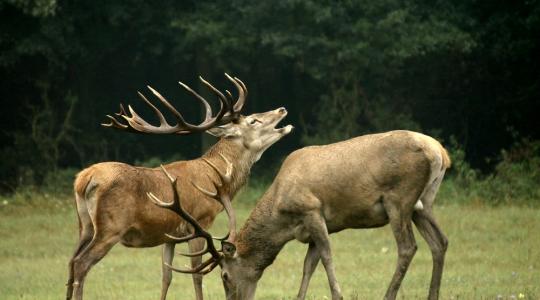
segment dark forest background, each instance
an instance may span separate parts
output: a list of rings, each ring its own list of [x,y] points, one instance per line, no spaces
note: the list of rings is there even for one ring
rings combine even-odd
[[[199,134],[188,136],[150,136],[131,134],[101,127],[105,115],[117,112],[119,102],[131,103],[150,120],[154,117],[135,94],[149,84],[166,96],[192,123],[201,120],[201,106],[176,83],[181,80],[198,90],[203,90],[197,79],[200,74],[222,90],[232,88],[222,73],[227,72],[242,79],[250,91],[244,114],[249,114],[285,106],[290,112],[285,122],[295,125],[296,131],[269,149],[253,173],[258,176],[276,168],[286,154],[304,145],[327,143],[363,134],[394,129],[409,129],[424,132],[441,140],[452,152],[455,176],[467,182],[481,178],[506,183],[519,175],[526,179],[530,198],[538,196],[540,120],[540,1],[465,0],[413,1],[328,1],[306,0],[277,1],[104,1],[4,0],[0,2],[0,142],[0,192],[11,193],[23,186],[47,186],[63,181],[69,186],[75,171],[96,162],[111,160],[150,165],[157,162],[197,157],[213,139]]]

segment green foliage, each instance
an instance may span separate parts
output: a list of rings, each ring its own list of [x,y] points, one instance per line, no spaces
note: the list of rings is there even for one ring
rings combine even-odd
[[[301,145],[326,143],[370,132],[394,129],[410,129],[428,132],[438,129],[444,139],[454,135],[467,151],[467,162],[484,171],[489,168],[484,159],[509,146],[512,140],[505,128],[511,126],[536,140],[540,138],[536,113],[539,109],[539,55],[540,1],[483,3],[476,1],[345,1],[337,2],[316,0],[268,1],[160,1],[158,5],[138,0],[132,1],[78,2],[47,0],[8,0],[0,3],[0,96],[3,102],[0,117],[3,121],[0,178],[0,191],[11,191],[21,184],[42,184],[47,172],[68,167],[80,168],[97,161],[118,160],[131,163],[154,157],[165,158],[177,153],[189,158],[198,156],[204,147],[201,137],[145,138],[100,128],[104,115],[113,113],[121,100],[131,103],[141,115],[155,122],[150,110],[134,100],[136,91],[150,84],[172,99],[189,121],[200,120],[200,108],[187,101],[175,82],[183,80],[203,94],[205,89],[193,82],[197,74],[202,75],[221,89],[231,88],[221,75],[225,70],[245,80],[251,92],[246,114],[284,106],[290,111],[288,119],[300,132],[279,143],[281,151],[269,152],[273,161]]]
[[[540,206],[540,141],[531,141],[524,138],[507,151],[503,150],[501,154],[502,160],[496,165],[495,172],[489,175],[480,186],[480,195],[489,202],[496,204],[525,204],[533,206]]]
[[[540,207],[540,141],[533,141],[526,139],[522,139],[508,150],[503,150],[493,172],[486,175],[474,169],[467,163],[463,149],[454,141],[450,152],[452,159],[452,168],[442,186],[439,195],[443,202],[450,201],[457,201],[461,203],[479,203],[491,205],[524,205],[536,207]]]
[[[68,168],[66,169],[60,169],[53,172],[49,172],[44,179],[43,183],[40,189],[43,193],[57,196],[66,195],[73,195],[73,184],[75,177],[79,170],[72,168]]]
[[[6,4],[10,4],[20,9],[25,13],[35,17],[43,17],[50,16],[54,15],[57,9],[58,5],[57,0],[6,0]],[[0,8],[2,8],[1,5],[0,3]]]

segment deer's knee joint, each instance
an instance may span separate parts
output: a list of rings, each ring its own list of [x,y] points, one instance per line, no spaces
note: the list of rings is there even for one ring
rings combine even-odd
[[[408,258],[413,257],[416,252],[418,247],[416,246],[418,245],[414,244],[406,247],[400,248],[398,251],[399,256],[406,257]]]
[[[443,236],[442,239],[442,249],[443,253],[447,251],[446,250],[448,249],[449,242],[447,238]]]

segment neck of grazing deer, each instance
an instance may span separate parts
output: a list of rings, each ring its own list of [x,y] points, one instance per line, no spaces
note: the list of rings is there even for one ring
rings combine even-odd
[[[293,231],[287,229],[290,225],[287,218],[282,218],[280,214],[273,214],[273,208],[274,204],[273,197],[267,192],[259,201],[241,230],[238,235],[236,240],[237,252],[243,263],[260,272],[270,265],[286,243],[294,238]]]
[[[212,162],[225,173],[226,165],[223,159],[220,155],[222,155],[233,164],[232,178],[229,190],[231,197],[235,195],[238,190],[245,184],[250,172],[251,168],[256,161],[256,155],[251,151],[242,145],[230,139],[225,138],[221,138],[218,142],[211,147],[202,157]]]

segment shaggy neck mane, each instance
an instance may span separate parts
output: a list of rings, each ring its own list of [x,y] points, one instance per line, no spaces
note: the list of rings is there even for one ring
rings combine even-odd
[[[286,243],[291,239],[288,234],[283,232],[276,224],[273,220],[272,211],[274,202],[268,191],[259,201],[242,228],[239,233],[236,242],[237,250],[237,254],[249,264],[257,270],[262,271],[268,266],[272,264],[277,255]]]
[[[226,169],[226,165],[220,154],[227,158],[231,162],[233,166],[232,179],[230,189],[231,196],[234,196],[238,190],[240,188],[245,184],[250,173],[251,168],[256,160],[256,156],[244,146],[239,144],[233,140],[225,138],[221,138],[218,142],[211,147],[202,157],[212,161],[224,173]]]

